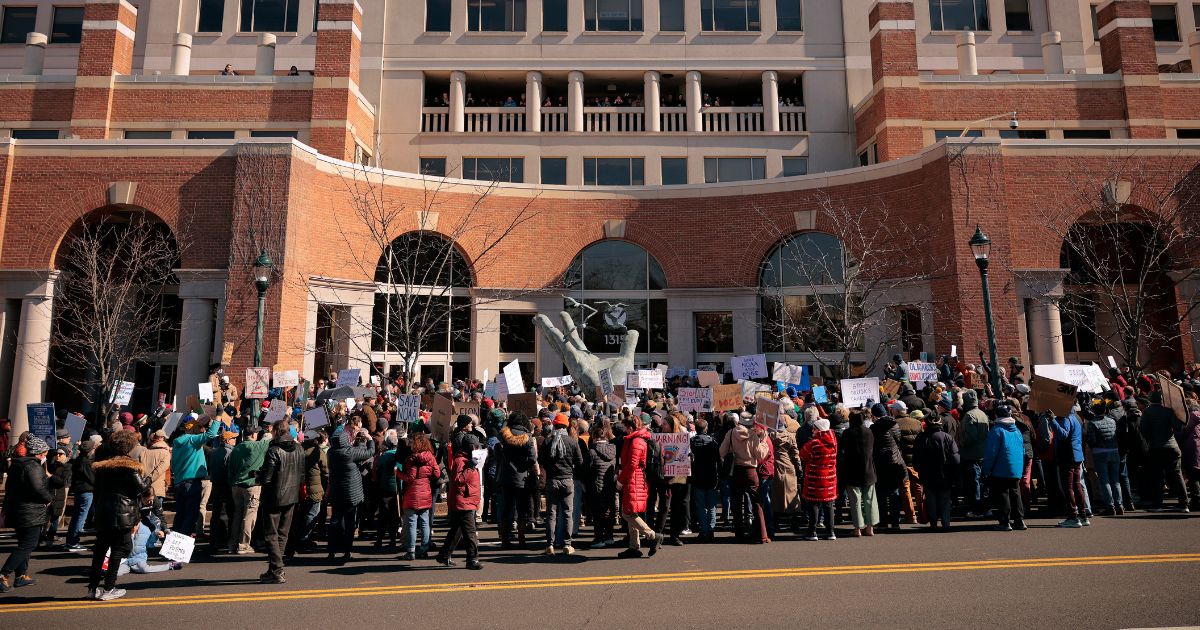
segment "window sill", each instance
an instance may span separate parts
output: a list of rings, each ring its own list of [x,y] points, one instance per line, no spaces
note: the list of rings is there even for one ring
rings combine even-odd
[[[449,36],[453,33],[450,31],[425,31],[423,35],[432,36]]]
[[[523,37],[527,35],[527,31],[471,31],[469,30],[464,32],[464,36],[473,37]]]
[[[763,34],[761,30],[730,31],[726,30],[717,31],[715,30],[701,30],[699,34],[703,36],[742,36],[753,35],[755,36]]]
[[[301,34],[297,31],[253,31],[249,32],[237,31],[234,35],[238,37],[256,37],[261,34],[266,33],[272,34],[278,37],[295,37]]]
[[[642,35],[646,32],[642,30],[591,30],[584,30],[580,34],[591,36],[614,36],[637,35]]]
[[[795,31],[779,30],[773,33],[777,35],[794,36],[802,36],[806,33],[803,31]]]

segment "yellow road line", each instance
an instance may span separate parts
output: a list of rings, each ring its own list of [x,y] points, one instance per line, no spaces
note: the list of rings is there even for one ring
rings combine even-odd
[[[1036,568],[1200,562],[1200,553],[1166,554],[1010,559],[924,563],[783,568],[559,578],[484,582],[469,582],[261,592],[131,598],[107,602],[76,600],[22,604],[0,605],[0,614],[109,608],[207,604],[219,603],[277,601],[301,599],[387,595],[407,595],[472,591],[528,589],[659,583],[676,583],[730,579],[767,579],[785,577],[807,577],[837,575],[857,575],[1024,568]]]

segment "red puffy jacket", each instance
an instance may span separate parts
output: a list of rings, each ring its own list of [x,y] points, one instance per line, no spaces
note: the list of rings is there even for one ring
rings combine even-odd
[[[401,508],[406,509],[421,510],[433,508],[433,501],[431,481],[439,478],[441,473],[432,453],[424,451],[412,455],[406,460],[401,478],[405,485],[404,493]]]
[[[648,488],[645,476],[645,470],[647,455],[647,440],[651,439],[648,428],[643,427],[623,438],[621,464],[618,481],[621,485],[620,502],[622,514],[645,512],[648,496]]]
[[[459,453],[452,461],[447,472],[448,478],[447,501],[449,510],[458,511],[476,511],[480,504],[480,475],[478,470],[469,465],[472,461],[467,453]]]
[[[823,502],[835,501],[837,494],[837,477],[836,472],[837,442],[834,433],[829,430],[814,432],[812,439],[806,442],[799,452],[799,456],[804,466],[804,474],[802,496],[806,501]]]

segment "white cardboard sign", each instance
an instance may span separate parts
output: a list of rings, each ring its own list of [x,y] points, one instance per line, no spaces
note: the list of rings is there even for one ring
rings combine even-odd
[[[711,412],[713,409],[713,390],[710,388],[679,388],[678,393],[678,406],[681,411],[690,412]]]
[[[215,400],[211,382],[206,381],[198,384],[198,397],[201,402],[212,402]]]
[[[286,370],[284,371],[276,371],[273,375],[273,384],[275,388],[296,387],[299,383],[299,370]]]
[[[503,373],[506,389],[506,395],[511,394],[518,394],[525,393],[525,389],[518,361],[514,360],[503,367]]]
[[[840,382],[842,401],[848,409],[861,408],[880,401],[880,380],[876,377],[855,379],[845,379]]]
[[[178,532],[170,532],[165,538],[159,552],[161,556],[175,562],[188,563],[193,553],[195,545],[195,539],[191,537]]]
[[[757,378],[764,378],[768,376],[767,364],[765,354],[755,354],[757,355],[735,356],[731,358],[731,369],[735,379],[742,380],[749,380]]]

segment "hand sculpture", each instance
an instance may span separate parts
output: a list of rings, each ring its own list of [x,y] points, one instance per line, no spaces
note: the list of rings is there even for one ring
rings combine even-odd
[[[638,330],[630,330],[626,333],[618,357],[601,359],[587,349],[569,312],[563,311],[559,314],[563,327],[562,331],[545,315],[539,314],[534,319],[535,323],[561,356],[577,386],[585,396],[593,397],[600,384],[599,372],[607,368],[613,384],[625,384],[626,374],[634,369],[634,356],[639,336]]]

